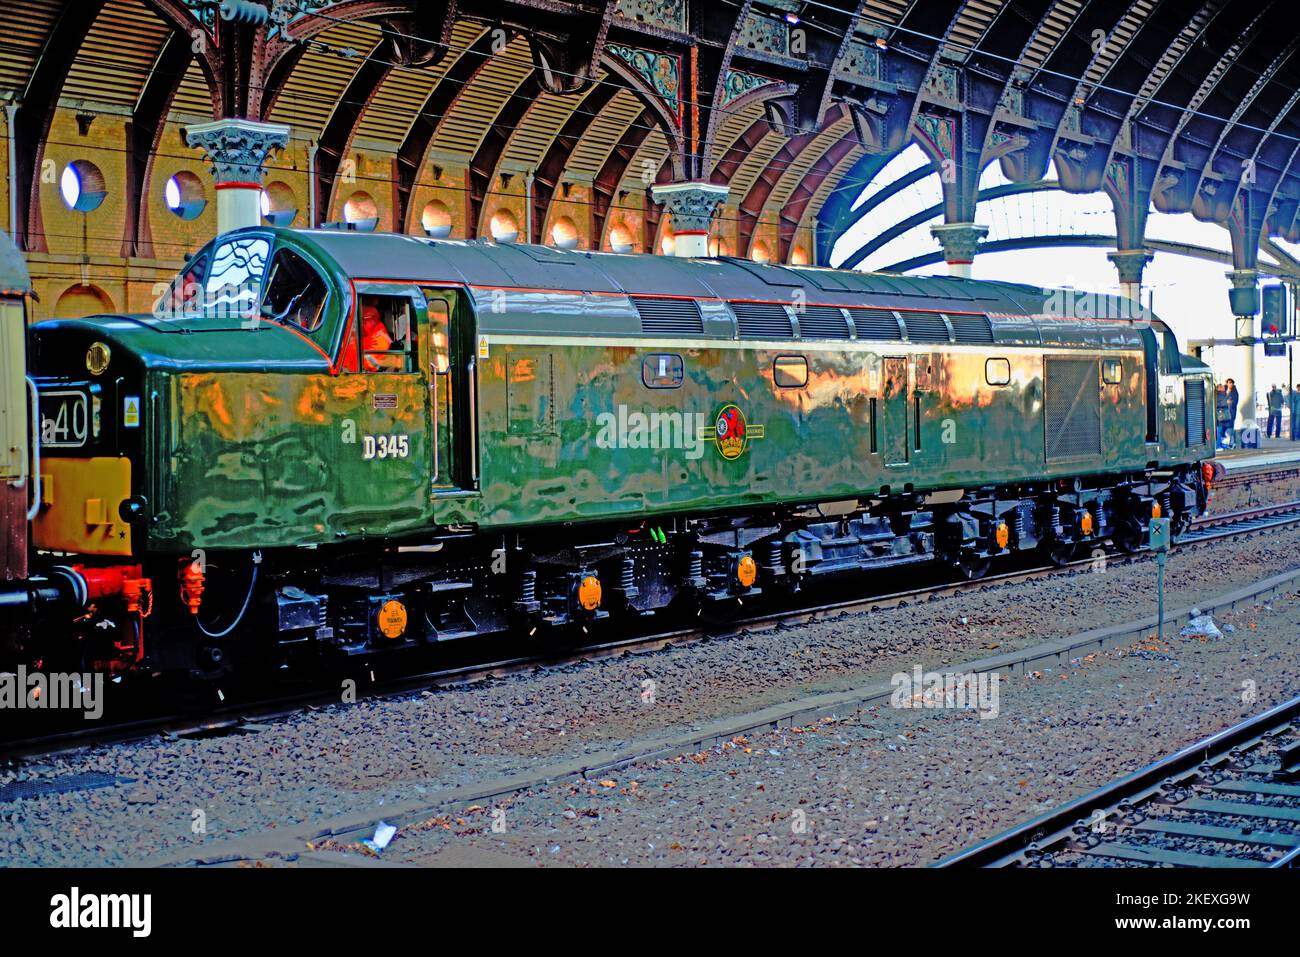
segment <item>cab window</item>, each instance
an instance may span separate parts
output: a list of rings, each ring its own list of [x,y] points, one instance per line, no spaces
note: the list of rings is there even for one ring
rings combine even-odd
[[[370,295],[362,295],[359,302],[357,330],[360,344],[361,372],[387,372],[392,373],[413,372],[418,369],[414,338],[414,317],[411,300],[405,297]]]
[[[261,315],[276,321],[291,323],[309,332],[317,330],[321,322],[328,291],[322,276],[300,255],[286,247],[276,251],[267,275]]]
[[[1170,331],[1166,330],[1162,332],[1161,363],[1161,373],[1166,374],[1177,374],[1181,372],[1181,360],[1176,339]]]
[[[153,310],[156,317],[166,319],[179,318],[186,315],[202,314],[203,308],[203,280],[208,262],[208,253],[204,251],[190,259],[156,302]]]
[[[246,316],[253,313],[260,299],[261,288],[270,249],[270,241],[267,237],[253,236],[227,240],[216,245],[213,251],[211,264],[204,287],[205,312],[217,318]]]

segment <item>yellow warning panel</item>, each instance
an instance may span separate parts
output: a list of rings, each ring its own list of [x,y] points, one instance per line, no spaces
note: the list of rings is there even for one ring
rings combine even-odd
[[[33,523],[33,537],[37,547],[46,550],[99,555],[130,555],[132,547],[131,528],[121,517],[118,506],[131,495],[131,467],[129,459],[114,457],[75,458],[46,457],[41,460],[42,506]]]

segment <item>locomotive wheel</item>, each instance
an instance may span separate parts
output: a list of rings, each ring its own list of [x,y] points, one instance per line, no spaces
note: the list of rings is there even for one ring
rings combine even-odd
[[[1140,525],[1130,520],[1121,522],[1112,536],[1112,542],[1119,550],[1127,554],[1134,554],[1143,550],[1145,546],[1143,539],[1143,531]]]
[[[1077,547],[1077,543],[1063,543],[1059,542],[1046,545],[1046,555],[1053,565],[1060,567],[1068,565],[1074,557]]]
[[[973,555],[961,555],[955,563],[958,570],[963,577],[969,581],[979,580],[986,576],[991,566],[991,560],[988,556]]]
[[[697,623],[711,627],[719,627],[728,625],[735,621],[746,610],[742,603],[734,598],[724,600],[705,602],[698,606],[698,612],[696,616]]]
[[[197,671],[186,672],[178,672],[165,676],[164,694],[167,704],[183,715],[199,715],[209,713],[224,703],[218,684]]]

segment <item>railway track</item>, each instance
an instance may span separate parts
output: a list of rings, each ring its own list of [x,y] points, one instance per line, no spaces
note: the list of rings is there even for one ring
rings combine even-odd
[[[1300,522],[1300,500],[1283,503],[1254,507],[1216,515],[1210,514],[1195,522],[1190,530],[1178,538],[1177,542],[1180,546],[1242,535]]]
[[[970,581],[960,580],[773,611],[742,612],[723,624],[691,625],[611,641],[507,656],[484,662],[378,678],[358,689],[358,697],[394,696],[432,688],[452,688],[541,668],[559,667],[631,653],[647,653],[690,642],[785,625],[803,623],[848,613],[875,611],[954,595],[973,589],[1017,583],[1060,573],[1092,568],[1097,558],[1089,555],[1060,566],[1047,564],[998,573]],[[257,723],[276,720],[308,708],[328,707],[340,703],[337,690],[300,692],[256,701],[217,705],[199,718],[168,714],[0,742],[0,757],[14,759],[53,755],[63,751],[148,738],[159,734],[179,738],[241,733]],[[1177,541],[1179,545],[1198,544],[1300,523],[1300,500],[1204,517]],[[1107,556],[1107,562],[1123,563],[1143,558],[1143,553]]]
[[[940,861],[938,867],[1124,867],[1141,866],[1290,868],[1300,860],[1300,700],[1299,696],[1199,742],[1033,820]]]
[[[1300,463],[1292,462],[1230,471],[1225,470],[1214,479],[1214,486],[1216,490],[1259,484],[1264,485],[1294,477],[1300,472]]]

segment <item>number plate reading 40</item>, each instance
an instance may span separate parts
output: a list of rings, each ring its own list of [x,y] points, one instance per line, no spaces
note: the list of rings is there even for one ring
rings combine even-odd
[[[81,447],[85,445],[88,435],[89,420],[87,398],[83,392],[68,390],[40,392],[41,444],[46,447],[55,448]]]
[[[362,443],[363,460],[408,458],[410,450],[409,437],[403,433],[396,435],[364,435]]]

